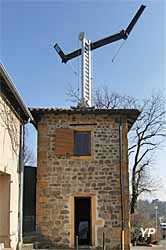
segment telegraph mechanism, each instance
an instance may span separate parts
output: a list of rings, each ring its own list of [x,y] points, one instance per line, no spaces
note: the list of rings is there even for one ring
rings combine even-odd
[[[89,107],[89,109],[92,105],[92,86],[91,81],[92,83],[91,70],[91,51],[98,48],[103,46],[117,41],[122,39],[126,40],[128,37],[134,26],[143,12],[146,6],[142,5],[141,5],[137,12],[131,21],[126,29],[121,31],[120,32],[102,39],[94,42],[92,42],[86,38],[84,31],[80,33],[79,38],[82,44],[82,48],[72,52],[68,54],[64,54],[64,53],[57,43],[53,46],[61,58],[63,63],[67,63],[70,60],[76,57],[81,55],[82,59],[82,92],[81,103],[78,104],[79,107],[84,108]]]

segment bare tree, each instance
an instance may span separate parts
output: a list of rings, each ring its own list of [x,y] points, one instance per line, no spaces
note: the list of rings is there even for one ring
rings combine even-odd
[[[36,157],[35,152],[28,142],[29,132],[28,128],[29,127],[25,126],[24,133],[24,140],[25,142],[24,147],[24,151],[23,162],[24,166],[36,166],[36,161],[37,161]]]
[[[126,95],[122,95],[116,92],[109,92],[109,91],[106,85],[103,89],[99,89],[99,88],[94,91],[93,100],[93,104],[95,108],[100,109],[110,109],[125,108],[127,109],[132,107],[133,108],[137,108],[138,106],[138,101],[134,98],[130,96]],[[78,94],[78,91],[75,90],[72,85],[69,84],[66,92],[67,100],[72,101],[70,102],[78,104],[81,100],[81,99]]]
[[[147,173],[148,168],[152,166],[155,154],[160,148],[163,144],[166,137],[166,116],[165,103],[164,99],[161,94],[152,94],[151,98],[144,99],[142,107],[142,112],[135,124],[130,134],[129,141],[130,146],[129,147],[129,154],[131,158],[131,186],[132,190],[131,201],[131,213],[134,213],[136,206],[138,197],[141,193],[146,192],[150,192],[156,190],[157,184],[154,180],[150,178],[148,172]]]
[[[24,166],[36,166],[36,158],[34,153],[32,149],[30,149],[26,144],[24,147],[24,153],[23,162]]]
[[[138,106],[138,101],[134,98],[130,96],[126,95],[122,95],[116,92],[109,92],[108,88],[106,86],[102,89],[99,89],[95,90],[94,95],[93,101],[95,107],[100,109],[104,108],[109,109],[113,109],[122,108],[127,109],[132,107],[133,108],[137,108]]]
[[[166,136],[166,117],[165,102],[163,97],[160,93],[152,94],[150,98],[144,99],[142,105],[140,103],[138,106],[138,102],[135,98],[125,95],[121,95],[115,92],[109,92],[107,88],[101,89],[103,90],[98,89],[95,93],[94,98],[95,107],[100,108],[107,108],[111,109],[122,108],[138,108],[142,111],[136,122],[129,135],[129,148],[128,150],[131,168],[131,213],[134,213],[136,206],[138,198],[142,193],[156,191],[159,187],[159,181],[151,175],[151,168],[155,165],[154,158],[155,153],[159,150],[163,143]]]
[[[76,104],[80,103],[81,99],[79,96],[79,91],[74,89],[72,85],[70,84],[68,84],[68,85],[65,95],[66,93],[67,100],[75,104]]]
[[[7,99],[5,99],[2,95],[0,98],[0,111],[1,121],[1,125],[4,129],[4,141],[5,139],[6,133],[7,133],[10,139],[12,149],[12,153],[13,153],[16,155],[18,155],[19,151],[19,123],[17,118],[15,112]]]
[[[0,124],[2,127],[4,131],[3,136],[3,140],[5,144],[5,140],[6,136],[8,136],[10,140],[10,143],[12,150],[13,155],[18,156],[19,152],[19,146],[20,140],[19,142],[20,130],[20,124],[19,120],[16,115],[15,111],[12,107],[7,99],[5,99],[1,94],[0,101]],[[25,145],[24,148],[24,158],[23,163],[24,161],[24,166],[27,165],[35,166],[36,164],[36,158],[34,152],[27,146],[29,145]]]
[[[132,97],[114,92],[109,92],[108,88],[104,87],[103,89],[97,89],[94,94],[94,98],[93,100],[95,108],[102,108],[115,109],[120,108],[124,109],[133,108],[137,108],[141,110],[141,114],[135,123],[129,134],[129,147],[128,151],[129,155],[131,172],[130,170],[131,178],[131,213],[134,213],[136,206],[138,198],[142,193],[155,191],[159,186],[159,182],[151,175],[151,171],[155,164],[154,157],[155,153],[159,150],[163,143],[166,136],[166,117],[165,102],[163,96],[159,93],[152,94],[150,98],[144,99],[142,103],[138,103],[138,100]],[[67,93],[68,98],[74,102],[78,102],[79,100],[77,93],[70,87]]]

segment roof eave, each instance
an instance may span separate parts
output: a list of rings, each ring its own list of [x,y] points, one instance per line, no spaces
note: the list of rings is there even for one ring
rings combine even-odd
[[[33,115],[37,122],[37,117],[39,117],[45,114],[46,113],[63,114],[63,113],[70,114],[102,114],[100,115],[109,114],[115,115],[126,116],[127,117],[128,125],[128,131],[130,130],[134,123],[137,119],[141,112],[137,109],[90,109],[92,110],[86,109],[79,110],[73,109],[75,110],[69,109],[50,108],[30,108],[31,111]]]
[[[26,120],[26,121],[30,120],[33,124],[34,120],[34,119],[31,113],[24,103],[21,96],[16,88],[13,83],[13,82],[9,76],[3,64],[1,62],[0,64],[0,72],[5,80],[5,82],[13,95],[23,112],[27,119]]]

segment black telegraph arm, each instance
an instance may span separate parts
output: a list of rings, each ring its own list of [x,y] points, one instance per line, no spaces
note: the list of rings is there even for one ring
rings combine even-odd
[[[128,37],[128,36],[132,30],[142,13],[146,7],[147,6],[141,5],[139,9],[131,21],[126,29],[127,30],[123,30],[120,32],[102,39],[95,42],[91,43],[91,50],[93,50],[95,49],[103,46],[114,42],[122,39],[126,40]],[[61,58],[63,63],[68,63],[66,62],[76,57],[81,55],[81,49],[79,49],[70,53],[66,55],[64,53],[57,43],[54,46],[55,49]]]

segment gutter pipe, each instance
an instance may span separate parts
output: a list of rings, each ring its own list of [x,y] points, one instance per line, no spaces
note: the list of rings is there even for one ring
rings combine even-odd
[[[121,250],[124,250],[124,241],[125,237],[124,236],[125,220],[125,210],[124,205],[125,207],[124,196],[124,184],[123,167],[123,137],[122,122],[122,118],[120,118],[119,127],[119,147],[120,163],[120,182],[121,198],[121,219],[122,217],[121,226]]]
[[[24,123],[20,125],[20,142],[19,159],[19,164],[18,168],[19,178],[19,192],[18,209],[18,237],[17,250],[21,250],[22,249],[23,239],[23,187],[24,169],[23,159],[24,149],[24,129],[25,123]]]

